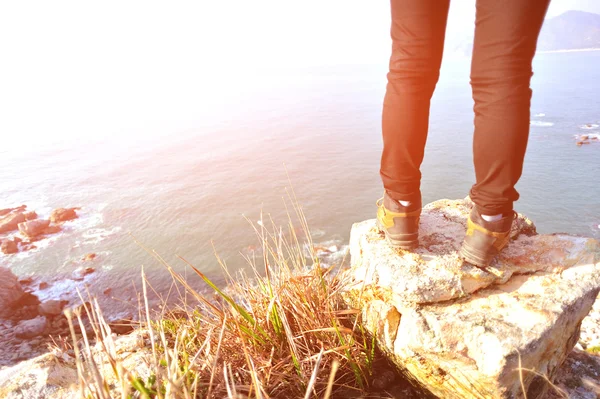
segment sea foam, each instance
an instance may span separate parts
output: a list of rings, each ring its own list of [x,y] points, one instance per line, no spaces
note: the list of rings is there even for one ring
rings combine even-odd
[[[549,127],[554,125],[554,123],[553,122],[541,121],[535,120],[531,120],[530,123],[531,126],[542,127]]]

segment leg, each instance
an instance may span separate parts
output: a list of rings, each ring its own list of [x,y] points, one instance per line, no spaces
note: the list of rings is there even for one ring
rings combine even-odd
[[[478,212],[485,215],[512,214],[513,202],[520,198],[514,187],[521,175],[529,131],[532,65],[538,37],[550,0],[477,0],[476,26],[471,69],[471,82],[474,102],[475,126],[473,146],[476,183],[469,194],[477,207]]]
[[[449,0],[391,0],[392,23],[391,32],[393,44],[389,68],[387,89],[384,101],[382,118],[383,148],[380,173],[385,190],[394,199],[420,203],[420,168],[423,158],[428,126],[430,100],[439,76],[449,4]]]

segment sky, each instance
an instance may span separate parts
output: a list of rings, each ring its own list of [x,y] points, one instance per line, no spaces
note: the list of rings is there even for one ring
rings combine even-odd
[[[145,134],[149,129],[173,131],[193,125],[201,116],[197,110],[213,113],[251,82],[253,74],[280,69],[326,65],[367,64],[385,64],[389,56],[389,2],[379,0],[328,0],[178,1],[174,2],[106,0],[101,2],[59,1],[0,2],[0,135],[5,144],[31,138],[31,143],[58,139],[83,139],[94,136],[128,134]],[[448,27],[448,42],[472,32],[475,0],[453,0],[451,6]],[[600,0],[553,0],[548,13],[549,18],[573,8],[600,13]]]

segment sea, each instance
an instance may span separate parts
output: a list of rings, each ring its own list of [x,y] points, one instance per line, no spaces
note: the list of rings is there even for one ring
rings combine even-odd
[[[249,76],[237,76],[248,83],[239,95],[229,97],[192,122],[164,124],[146,133],[123,130],[118,134],[89,136],[82,124],[80,136],[36,145],[15,138],[0,148],[0,208],[25,204],[44,218],[56,207],[80,207],[78,220],[66,223],[62,232],[36,243],[37,249],[12,255],[0,255],[0,264],[11,268],[19,277],[51,282],[48,288],[34,290],[41,299],[62,298],[78,302],[78,295],[97,295],[108,313],[118,317],[137,312],[143,272],[154,297],[172,298],[178,295],[165,263],[189,280],[191,285],[201,290],[208,289],[182,258],[194,266],[219,285],[225,284],[224,266],[231,275],[249,270],[252,257],[260,264],[260,242],[253,228],[262,225],[288,229],[289,213],[299,235],[303,232],[292,207],[302,208],[314,243],[323,248],[331,264],[347,263],[347,246],[352,223],[375,217],[376,201],[384,192],[378,174],[382,144],[380,123],[387,68],[383,63],[375,65],[356,65],[256,70]],[[535,56],[530,138],[522,177],[517,187],[521,197],[515,209],[533,219],[540,233],[562,232],[600,238],[600,142],[576,146],[579,135],[600,135],[600,51],[543,53]],[[430,129],[422,171],[422,190],[425,203],[444,198],[465,198],[474,180],[472,157],[473,114],[467,57],[445,60],[431,107]],[[82,282],[67,277],[81,265],[96,268]],[[81,262],[81,258],[90,252],[98,255],[92,262]]]

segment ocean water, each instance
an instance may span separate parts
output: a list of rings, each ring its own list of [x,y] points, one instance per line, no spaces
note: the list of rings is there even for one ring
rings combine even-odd
[[[162,126],[153,132],[86,137],[86,126],[81,126],[81,137],[29,149],[27,144],[0,148],[0,208],[26,204],[44,217],[55,207],[80,206],[80,219],[66,224],[65,231],[39,243],[38,249],[15,255],[0,255],[0,262],[21,276],[30,275],[55,282],[48,289],[37,291],[42,298],[74,298],[87,282],[115,314],[136,311],[142,266],[156,292],[167,297],[172,282],[153,251],[200,288],[200,282],[177,256],[185,258],[217,282],[224,282],[215,254],[222,258],[231,272],[248,267],[245,256],[251,256],[258,243],[249,221],[256,223],[262,214],[281,225],[287,224],[285,201],[292,186],[305,214],[315,241],[340,255],[331,260],[336,263],[343,255],[352,223],[375,216],[375,202],[383,193],[378,173],[381,147],[380,117],[385,85],[386,64],[262,71],[242,78],[251,81],[235,100],[219,104],[218,111],[183,125]],[[600,51],[538,54],[534,66],[531,132],[523,176],[517,187],[522,196],[515,208],[533,219],[541,233],[564,232],[600,238],[600,142],[577,147],[575,135],[600,133]],[[423,168],[422,190],[425,203],[442,198],[463,198],[474,181],[471,150],[472,128],[472,101],[468,79],[469,59],[446,60],[432,104],[429,138]],[[90,265],[98,269],[81,283],[63,278],[82,264],[78,259],[90,251],[99,255]]]

